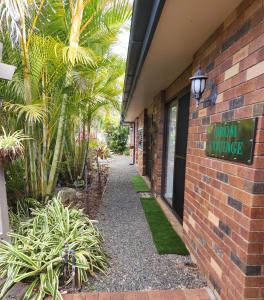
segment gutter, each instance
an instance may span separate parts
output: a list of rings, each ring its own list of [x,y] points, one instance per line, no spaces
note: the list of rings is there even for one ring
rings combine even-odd
[[[130,37],[128,49],[127,61],[122,103],[122,113],[121,117],[123,121],[124,120],[132,97],[146,57],[153,37],[162,12],[162,10],[166,0],[135,0],[133,7],[133,12],[131,24]]]

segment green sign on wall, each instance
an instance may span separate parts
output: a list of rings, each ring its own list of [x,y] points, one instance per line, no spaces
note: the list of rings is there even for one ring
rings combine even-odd
[[[219,123],[209,125],[207,131],[206,154],[207,156],[224,159],[232,161],[242,162],[248,164],[252,164],[254,141],[255,137],[256,123],[256,118],[252,118],[250,119],[244,119],[236,121]]]

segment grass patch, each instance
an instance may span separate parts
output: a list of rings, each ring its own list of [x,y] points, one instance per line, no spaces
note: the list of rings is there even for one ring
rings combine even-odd
[[[146,218],[148,222],[152,235],[155,245],[159,254],[171,254],[188,255],[189,253],[186,247],[181,239],[174,230],[169,222],[165,216],[161,208],[157,202],[154,198],[141,198],[141,203],[145,213]]]
[[[132,176],[132,183],[134,188],[136,192],[150,192],[150,190],[143,178],[140,176]]]

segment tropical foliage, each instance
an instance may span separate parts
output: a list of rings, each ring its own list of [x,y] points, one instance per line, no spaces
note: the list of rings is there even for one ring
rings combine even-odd
[[[25,222],[21,222],[16,233],[11,233],[12,244],[5,241],[0,241],[0,278],[7,278],[2,287],[0,295],[0,299],[3,299],[7,293],[13,286],[17,282],[23,281],[28,283],[27,291],[25,292],[24,299],[42,299],[47,295],[51,295],[53,300],[62,299],[59,289],[60,284],[68,285],[72,283],[79,285],[84,282],[88,281],[89,276],[95,276],[95,272],[101,272],[105,273],[107,266],[106,256],[102,248],[102,239],[100,234],[94,224],[86,217],[82,211],[74,208],[64,207],[59,199],[53,199],[46,207],[33,210],[33,217]]]
[[[129,130],[127,126],[117,125],[119,126],[110,126],[107,131],[108,135],[107,136],[107,140],[109,148],[115,153],[123,153],[127,150],[127,146]]]
[[[61,170],[65,170],[73,183],[78,177],[82,178],[89,154],[89,140],[91,127],[95,119],[114,110],[119,109],[119,98],[122,88],[122,77],[125,65],[124,61],[111,51],[111,46],[115,42],[120,31],[130,17],[131,10],[127,0],[11,0],[2,0],[0,6],[0,25],[4,47],[3,60],[7,63],[17,66],[17,70],[12,81],[8,83],[0,82],[0,94],[3,101],[3,109],[0,113],[0,122],[7,132],[19,131],[29,137],[24,144],[24,158],[22,164],[16,163],[9,172],[15,171],[17,167],[25,181],[24,190],[21,194],[44,199],[53,194]]]
[[[0,240],[0,277],[4,280],[1,286],[0,299],[4,299],[7,293],[16,283],[21,281],[29,284],[23,299],[42,299],[47,295],[51,295],[53,299],[62,299],[58,287],[76,284],[80,285],[97,272],[106,272],[107,262],[102,246],[102,238],[93,223],[78,209],[65,207],[59,199],[53,197],[59,177],[68,178],[72,184],[84,181],[84,169],[89,167],[90,145],[90,133],[92,129],[120,109],[120,96],[125,65],[124,60],[112,52],[112,47],[130,17],[131,9],[128,0],[0,0],[0,39],[3,44],[3,62],[16,66],[15,75],[10,82],[0,81],[0,123],[3,128],[0,138],[0,163],[6,159],[10,163],[4,164],[9,204],[13,209],[10,213],[10,222],[13,230],[10,234],[10,242]],[[104,149],[100,149],[97,156],[103,155]]]

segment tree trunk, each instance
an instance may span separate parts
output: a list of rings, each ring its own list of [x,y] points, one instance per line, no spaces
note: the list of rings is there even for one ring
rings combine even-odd
[[[98,178],[98,186],[100,190],[102,189],[101,174],[100,166],[99,162],[99,158],[97,154],[96,157],[97,168]]]
[[[48,180],[47,191],[47,195],[51,195],[53,191],[53,187],[57,184],[55,182],[56,178],[56,174],[59,162],[62,155],[61,153],[63,150],[63,139],[65,124],[66,105],[67,99],[67,95],[63,95],[63,97],[61,107],[61,112],[58,125],[56,140],[53,158]]]
[[[51,194],[56,184],[56,174],[59,163],[62,156],[63,146],[63,139],[65,123],[66,110],[67,98],[67,94],[64,94],[62,99],[61,112],[58,127],[55,147],[54,154],[50,171],[47,189],[47,194]],[[71,22],[71,26],[69,42],[69,59],[73,67],[75,62],[79,45],[80,33],[80,29],[82,21],[84,5],[83,7],[83,0],[77,0],[72,17]],[[66,78],[66,86],[68,86],[70,82],[71,74],[71,68],[67,71]]]
[[[34,125],[31,121],[27,123],[26,130],[26,134],[30,136],[32,139],[28,141],[29,159],[30,181],[31,188],[31,192],[34,197],[37,197],[38,193],[37,175],[36,166],[36,153],[34,149],[35,149],[35,141],[33,140],[34,136]],[[25,101],[27,104],[31,104],[32,102],[31,79],[30,78],[30,70],[29,55],[27,47],[24,41],[22,41],[22,60],[23,64],[24,82],[24,95]]]
[[[80,171],[80,175],[78,176],[82,177],[84,176],[84,172],[85,166],[87,163],[87,159],[89,151],[90,134],[90,132],[91,124],[90,119],[87,124],[87,139],[85,139],[83,149],[81,160],[81,162],[80,167],[81,165]]]
[[[43,200],[47,193],[47,182],[48,180],[47,175],[48,177],[47,171],[48,173],[47,167],[48,163],[47,160],[48,154],[47,156],[48,150],[47,152],[48,142],[48,119],[47,121],[48,115],[48,110],[46,101],[45,88],[45,75],[43,72],[42,79],[42,85],[43,91],[42,95],[44,107],[45,115],[43,118],[42,123],[42,133],[43,137],[42,138],[42,142],[43,148],[42,146],[41,163],[41,187],[42,199],[43,197]]]

